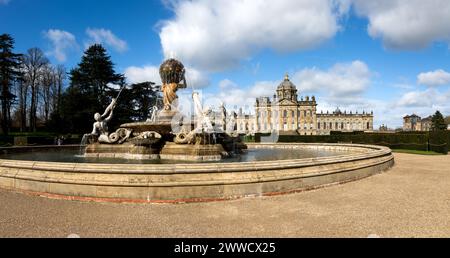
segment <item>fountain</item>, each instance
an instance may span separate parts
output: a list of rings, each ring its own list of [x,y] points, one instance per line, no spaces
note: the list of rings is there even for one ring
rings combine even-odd
[[[176,93],[179,89],[186,88],[185,69],[182,63],[174,59],[169,59],[160,66],[160,75],[163,84],[161,90],[163,94],[164,108],[159,112],[157,106],[153,108],[152,117],[144,122],[123,124],[116,132],[109,134],[107,127],[107,122],[112,119],[114,109],[118,98],[114,99],[101,116],[98,112],[95,116],[96,122],[92,133],[84,136],[89,143],[86,149],[85,157],[108,158],[147,159],[209,161],[216,161],[241,153],[246,147],[238,137],[233,137],[222,130],[213,127],[208,115],[211,110],[207,107],[203,107],[198,92],[193,92],[192,99],[195,109],[195,117],[194,121],[184,116],[178,111],[177,102],[178,97]]]
[[[147,121],[123,124],[113,133],[109,132],[108,123],[114,116],[114,110],[120,99],[120,93],[106,109],[103,114],[98,113],[94,115],[95,121],[92,132],[83,136],[83,143],[86,143],[85,154],[79,156],[80,146],[40,146],[0,148],[0,188],[63,199],[126,202],[188,202],[217,200],[290,193],[323,187],[357,180],[386,171],[395,163],[390,149],[385,147],[351,144],[277,143],[257,143],[243,144],[237,136],[232,134],[234,127],[224,123],[219,129],[210,122],[209,115],[212,109],[203,106],[198,93],[194,92],[191,98],[195,108],[195,119],[183,116],[177,108],[177,90],[186,88],[185,71],[182,63],[173,59],[169,59],[161,65],[160,73],[163,84],[161,88],[164,104],[163,108],[154,107],[151,116]],[[226,109],[222,105],[221,112],[226,115]]]

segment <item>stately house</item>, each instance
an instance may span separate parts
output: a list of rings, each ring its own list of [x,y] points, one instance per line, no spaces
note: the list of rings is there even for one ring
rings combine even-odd
[[[426,118],[422,119],[419,115],[413,114],[411,115],[405,116],[403,119],[403,130],[406,131],[431,131],[432,123],[432,117],[430,116]]]
[[[268,97],[263,97],[256,99],[255,110],[255,114],[245,114],[241,111],[237,114],[232,115],[236,122],[235,130],[239,133],[243,134],[262,133],[269,133],[274,131],[278,131],[283,134],[316,135],[328,135],[332,131],[341,131],[345,132],[360,131],[373,131],[373,112],[367,113],[363,111],[362,113],[343,112],[338,109],[333,112],[317,112],[317,105],[316,98],[307,96],[299,99],[297,87],[290,81],[288,74],[278,87],[276,93],[272,99]]]

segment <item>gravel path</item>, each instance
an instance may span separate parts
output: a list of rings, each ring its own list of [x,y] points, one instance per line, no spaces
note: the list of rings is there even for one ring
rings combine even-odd
[[[0,237],[66,237],[71,234],[77,234],[82,237],[366,237],[373,234],[383,237],[450,237],[450,156],[424,156],[404,154],[395,154],[396,166],[386,173],[346,184],[292,195],[245,199],[223,202],[170,205],[148,205],[75,202],[49,199],[0,190]]]

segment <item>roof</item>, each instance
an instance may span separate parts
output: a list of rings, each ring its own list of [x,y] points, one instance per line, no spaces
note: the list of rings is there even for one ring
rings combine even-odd
[[[415,117],[420,118],[418,115],[414,114],[410,115],[408,115],[403,118],[410,118]]]
[[[289,76],[287,73],[284,80],[278,87],[278,90],[289,90],[293,89],[296,90],[296,86],[290,81]]]

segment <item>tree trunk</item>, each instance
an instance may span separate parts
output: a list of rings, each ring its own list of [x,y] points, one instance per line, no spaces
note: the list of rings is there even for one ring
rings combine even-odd
[[[8,135],[9,131],[8,122],[8,102],[9,92],[8,81],[4,80],[2,82],[2,89],[1,96],[2,94],[1,103],[2,108],[1,115],[1,126],[2,128],[3,134]]]

